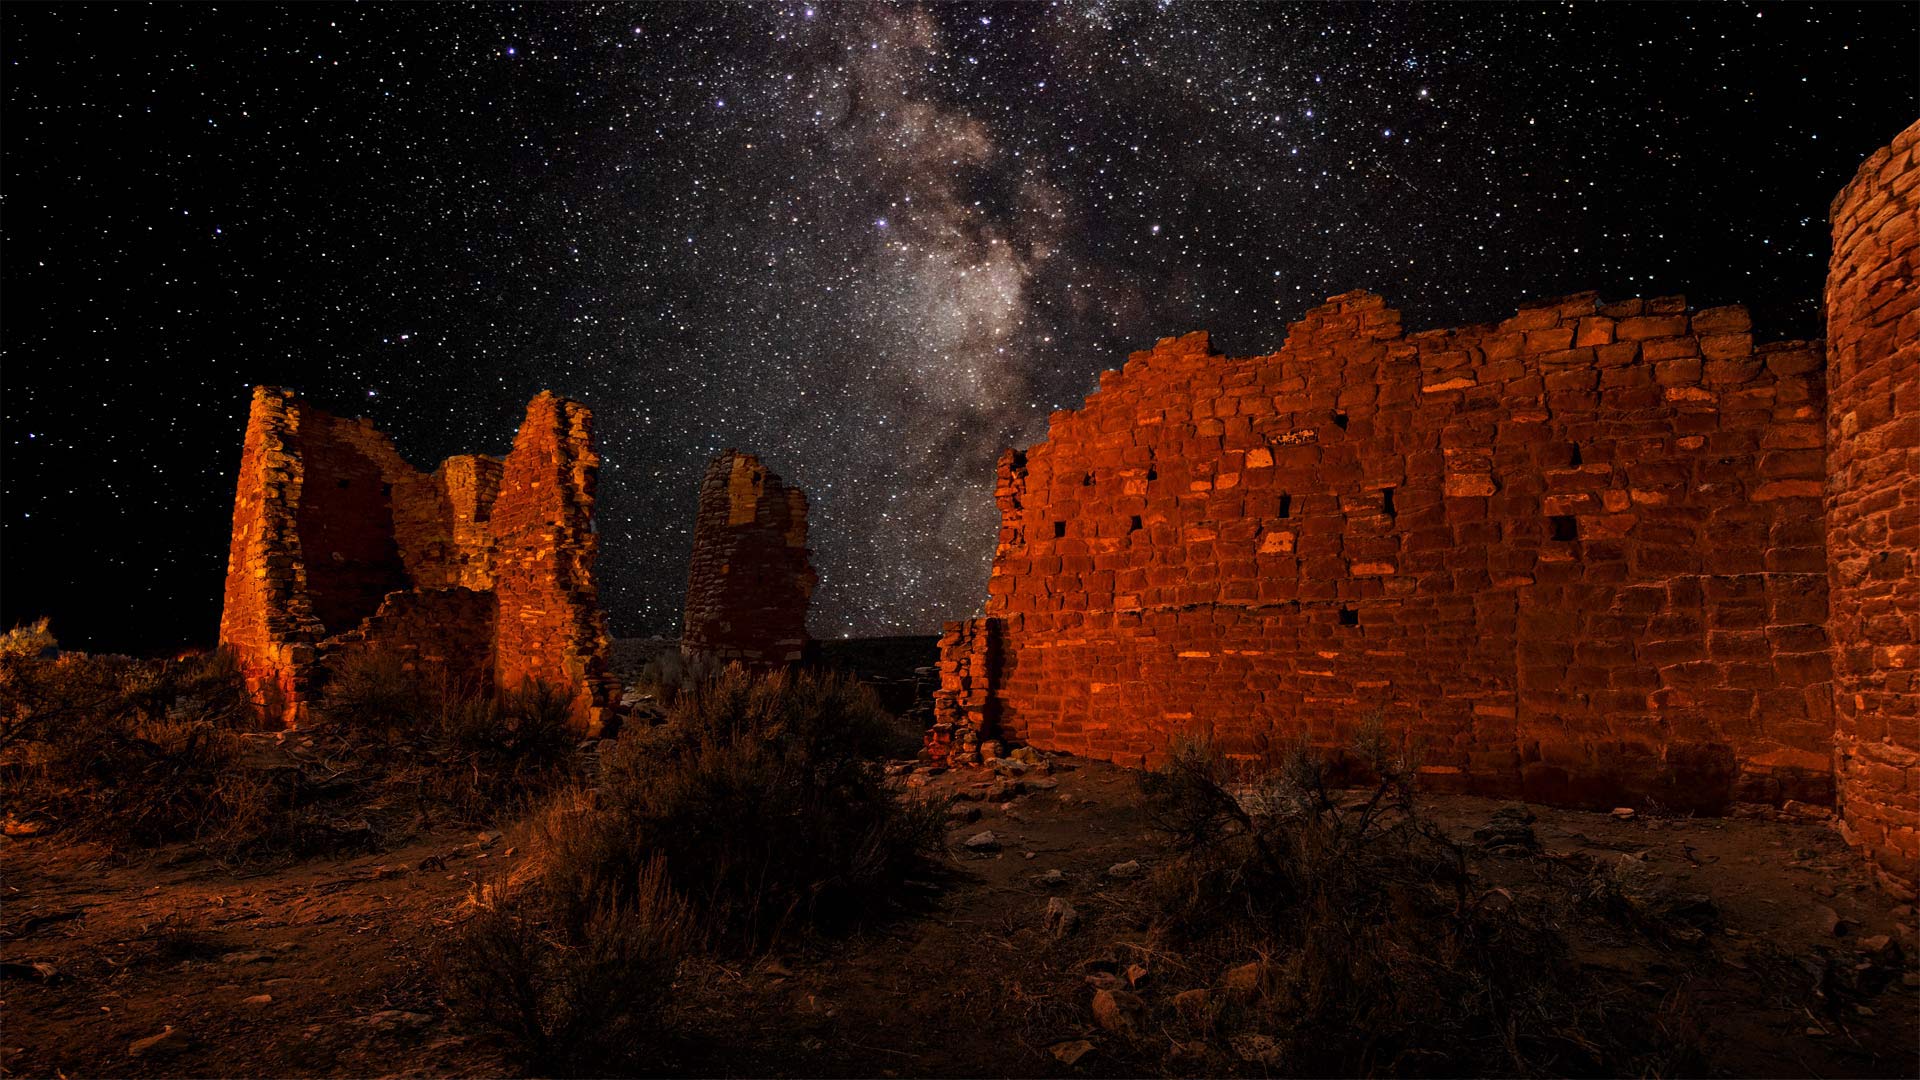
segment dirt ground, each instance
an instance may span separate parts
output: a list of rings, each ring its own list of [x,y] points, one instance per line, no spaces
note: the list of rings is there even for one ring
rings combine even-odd
[[[428,834],[374,856],[318,860],[268,872],[233,871],[168,848],[125,862],[41,836],[0,840],[3,1070],[13,1076],[509,1075],[517,1070],[497,1047],[457,1029],[425,974],[423,954],[460,916],[470,888],[526,854],[513,826],[500,833]],[[947,801],[974,821],[954,821],[954,869],[945,881],[929,882],[923,907],[847,938],[817,940],[739,966],[701,960],[685,969],[655,1072],[680,1075],[1103,1075],[1195,1072],[1170,1054],[1176,1035],[1151,1031],[1131,1045],[1101,1030],[1089,1012],[1088,961],[1140,963],[1147,998],[1216,983],[1220,972],[1188,970],[1156,951],[1142,925],[1143,879],[1111,868],[1133,860],[1147,870],[1172,854],[1143,816],[1133,773],[1102,763],[1056,757],[1014,779],[976,770],[898,775],[909,794]],[[1574,941],[1578,963],[1616,975],[1623,992],[1666,995],[1684,982],[1719,1074],[1740,1076],[1912,1076],[1920,1073],[1920,1002],[1912,969],[1914,912],[1876,894],[1836,836],[1823,825],[1742,819],[1631,818],[1534,807],[1541,857],[1478,862],[1488,882],[1522,888],[1556,858],[1630,859],[1712,897],[1723,921],[1710,940],[1686,947],[1651,945],[1636,935],[1587,934]],[[1464,841],[1502,805],[1473,797],[1430,798],[1427,813]],[[1058,941],[1042,926],[1049,899],[1058,895],[1079,911],[1081,928]],[[1084,1038],[1093,1048],[1069,1066],[1052,1049]],[[1850,976],[1878,964],[1884,986],[1863,991]],[[965,840],[991,831],[994,850],[969,850]]]

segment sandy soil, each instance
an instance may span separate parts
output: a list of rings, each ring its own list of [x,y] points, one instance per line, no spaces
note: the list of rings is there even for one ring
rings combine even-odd
[[[42,836],[0,841],[0,944],[4,1071],[19,1076],[503,1075],[517,1071],[498,1048],[458,1030],[424,974],[423,953],[459,916],[470,887],[525,854],[515,828],[503,834],[435,833],[371,857],[314,861],[269,872],[233,871],[165,849],[125,863]],[[981,814],[954,827],[954,873],[928,889],[924,907],[849,938],[817,940],[747,964],[698,961],[685,969],[656,1071],[700,1075],[1096,1075],[1193,1071],[1167,1055],[1175,1034],[1154,1032],[1129,1045],[1094,1024],[1083,974],[1090,958],[1142,963],[1149,999],[1217,981],[1220,972],[1187,970],[1155,949],[1142,929],[1142,881],[1107,872],[1130,859],[1149,868],[1172,856],[1142,815],[1132,773],[1101,763],[1058,758],[1024,777],[1027,793],[988,792],[999,779],[976,771],[900,777],[910,792]],[[1920,1075],[1920,1004],[1910,963],[1886,965],[1887,948],[1914,955],[1913,912],[1876,894],[1836,836],[1822,825],[1741,819],[1635,819],[1534,807],[1544,859],[1481,861],[1486,881],[1523,889],[1554,858],[1631,859],[1713,897],[1725,927],[1700,946],[1668,949],[1633,935],[1588,934],[1574,941],[1579,963],[1617,974],[1623,992],[1663,995],[1686,983],[1721,1074],[1824,1077]],[[1463,840],[1501,804],[1454,796],[1429,800],[1429,814]],[[1041,925],[1050,897],[1063,896],[1080,912],[1081,929],[1057,941]],[[1877,946],[1883,989],[1862,993],[1853,972]],[[1095,1048],[1071,1067],[1054,1058],[1051,1047],[1082,1038]],[[958,845],[983,830],[995,833],[999,850],[973,853]],[[135,1055],[134,1045],[171,1027],[174,1034]]]

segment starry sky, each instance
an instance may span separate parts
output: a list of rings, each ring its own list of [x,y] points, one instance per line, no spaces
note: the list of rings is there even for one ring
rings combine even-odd
[[[1410,330],[1500,318],[1526,299],[1596,288],[1609,298],[1684,292],[1698,305],[1746,301],[1764,338],[1818,336],[1828,202],[1865,156],[1920,114],[1920,7],[1878,5],[1274,5],[1086,3],[1017,5],[6,5],[0,18],[0,616],[6,625],[46,613],[68,647],[149,652],[213,641],[249,386],[291,385],[324,409],[373,418],[421,468],[457,452],[505,453],[528,398],[547,387],[592,405],[601,437],[601,598],[617,634],[677,631],[698,478],[708,456],[729,446],[753,451],[812,498],[816,636],[927,633],[978,608],[994,541],[993,463],[1003,446],[1032,444],[1131,350],[1200,327],[1240,356],[1277,349],[1288,323],[1330,294],[1367,287],[1404,310]]]

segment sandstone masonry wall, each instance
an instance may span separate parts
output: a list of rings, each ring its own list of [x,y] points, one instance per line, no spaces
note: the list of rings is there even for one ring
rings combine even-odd
[[[1835,765],[1843,830],[1851,841],[1867,849],[1889,890],[1911,899],[1920,879],[1920,286],[1916,271],[1920,234],[1920,122],[1868,159],[1831,206],[1834,245],[1825,297],[1828,320],[1829,466],[1827,521],[1834,659]]]
[[[618,697],[616,682],[606,667],[610,639],[598,603],[593,571],[599,548],[591,518],[600,459],[593,449],[591,413],[585,407],[544,392],[529,405],[527,417],[506,460],[491,513],[494,548],[492,576],[499,609],[495,646],[498,684],[507,689],[533,681],[573,689],[575,719],[589,731],[600,731]]]
[[[531,676],[574,688],[578,723],[591,728],[613,693],[604,672],[605,639],[592,593],[591,493],[593,468],[590,423],[584,408],[543,394],[532,404],[513,459],[455,456],[428,475],[405,463],[388,437],[363,420],[343,420],[305,404],[289,391],[262,387],[254,393],[238,481],[220,641],[236,654],[257,699],[274,720],[297,722],[317,692],[329,657],[369,648],[398,652],[412,666],[462,687],[494,681],[510,687]],[[496,561],[507,567],[511,581],[496,601]],[[546,634],[525,629],[543,620],[575,631]],[[507,505],[510,529],[495,529],[495,502]],[[539,665],[523,659],[533,647],[548,649]],[[567,563],[564,574],[529,568]],[[514,616],[510,630],[495,614],[503,609]]]
[[[1307,313],[1278,353],[1229,360],[1196,333],[1136,354],[1077,410],[1055,413],[1046,443],[1002,457],[997,494],[1004,520],[985,607],[999,646],[982,681],[969,632],[953,633],[942,680],[966,667],[1008,735],[1034,744],[1130,762],[1153,762],[1176,736],[1204,735],[1232,754],[1259,755],[1295,739],[1339,747],[1372,715],[1420,750],[1427,783],[1551,802],[1605,804],[1636,795],[1703,809],[1736,800],[1831,802],[1830,699],[1823,526],[1824,386],[1819,346],[1795,341],[1755,348],[1744,308],[1688,312],[1681,297],[1601,305],[1591,293],[1530,306],[1500,324],[1406,334],[1380,297],[1351,292]]]
[[[711,460],[703,478],[698,507],[681,646],[684,652],[763,668],[801,661],[809,641],[805,617],[816,580],[807,549],[807,500],[801,489],[788,487],[753,455],[728,450]]]

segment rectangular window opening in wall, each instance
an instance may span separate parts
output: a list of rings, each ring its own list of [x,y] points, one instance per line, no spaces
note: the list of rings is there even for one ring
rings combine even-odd
[[[351,481],[348,479],[339,479],[337,482],[337,489],[346,489],[350,487]]]
[[[1053,522],[1053,534],[1055,538],[1063,538],[1066,534],[1066,522],[1062,520]]]
[[[1359,622],[1359,612],[1352,608],[1342,608],[1338,614],[1339,626],[1357,626]]]
[[[1143,527],[1142,517],[1139,515],[1133,515],[1130,519],[1130,525],[1129,532],[1135,532],[1140,531]]]
[[[1291,517],[1291,510],[1292,500],[1290,494],[1281,494],[1279,497],[1278,510],[1277,516],[1284,519]]]
[[[1572,515],[1552,515],[1548,517],[1550,539],[1561,542],[1569,542],[1578,540],[1578,526],[1576,517]]]
[[[1340,429],[1345,430],[1348,426],[1349,418],[1345,410],[1336,411],[1333,417],[1334,424]]]
[[[1395,504],[1395,489],[1391,487],[1382,489],[1382,512],[1391,519],[1397,516],[1397,512]]]
[[[1579,467],[1583,465],[1583,458],[1578,444],[1570,444],[1570,448],[1569,463],[1571,467]]]

